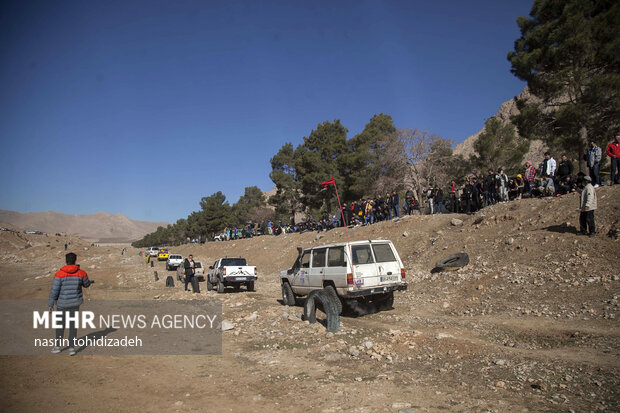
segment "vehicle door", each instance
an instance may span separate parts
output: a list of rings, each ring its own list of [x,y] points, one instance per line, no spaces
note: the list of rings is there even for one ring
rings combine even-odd
[[[339,246],[337,247],[329,247],[327,253],[327,265],[324,270],[323,277],[323,281],[333,281],[336,288],[347,288],[346,270],[347,268],[345,258],[344,246]]]
[[[372,243],[371,245],[373,250],[379,278],[379,284],[381,285],[399,283],[401,275],[400,274],[401,267],[398,261],[390,243]]]
[[[350,245],[352,258],[353,270],[354,285],[359,288],[373,287],[379,285],[379,278],[370,245],[369,243]]]
[[[315,287],[322,288],[325,268],[326,266],[326,258],[327,248],[317,248],[312,250],[311,266],[310,271],[309,284],[311,287]]]
[[[298,270],[294,274],[292,282],[294,286],[298,286],[304,288],[309,287],[310,264],[311,254],[311,250],[307,250],[303,252],[300,261],[300,266]]]

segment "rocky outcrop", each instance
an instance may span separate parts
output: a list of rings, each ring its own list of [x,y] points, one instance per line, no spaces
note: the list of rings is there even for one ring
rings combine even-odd
[[[494,116],[505,123],[511,123],[511,117],[519,114],[519,110],[517,107],[517,100],[523,99],[528,101],[537,100],[539,99],[531,94],[527,86],[520,94],[514,98],[502,103],[498,111]],[[454,155],[461,155],[465,158],[468,158],[475,153],[474,145],[478,138],[485,130],[484,125],[480,131],[468,137],[454,148]],[[530,143],[530,148],[528,152],[524,157],[524,161],[528,160],[532,161],[534,165],[538,165],[542,161],[544,152],[547,148],[543,142],[539,140],[532,140]]]

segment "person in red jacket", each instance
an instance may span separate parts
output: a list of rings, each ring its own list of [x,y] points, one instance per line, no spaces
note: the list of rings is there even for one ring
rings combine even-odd
[[[610,185],[620,184],[620,134],[617,134],[614,141],[608,144],[606,150],[607,155],[610,157],[611,167]]]

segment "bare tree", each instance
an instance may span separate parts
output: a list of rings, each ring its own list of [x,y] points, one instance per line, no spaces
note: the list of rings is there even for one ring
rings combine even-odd
[[[417,129],[401,129],[382,142],[385,148],[383,152],[381,161],[387,168],[403,172],[397,179],[409,188],[413,188],[419,203],[423,200],[424,189],[429,185],[436,185],[445,186],[451,177],[451,173],[454,169],[454,163],[457,159],[452,154],[452,141],[416,128]],[[381,176],[376,180],[376,185],[380,185],[393,178],[389,176]]]

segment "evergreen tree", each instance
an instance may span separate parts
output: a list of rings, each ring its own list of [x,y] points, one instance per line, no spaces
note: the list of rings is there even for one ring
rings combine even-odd
[[[600,145],[619,130],[620,106],[618,94],[620,90],[620,3],[612,0],[535,0],[529,17],[519,17],[517,21],[522,35],[515,43],[515,50],[508,53],[508,58],[512,65],[512,73],[526,81],[531,92],[543,101],[518,102],[521,113],[514,120],[522,136],[540,138],[553,147],[560,147],[580,153],[585,151],[590,140],[598,141]]]
[[[529,141],[522,139],[517,140],[515,128],[512,124],[503,122],[499,119],[495,117],[491,117],[485,123],[484,131],[479,136],[477,140],[474,144],[474,148],[478,155],[472,155],[470,160],[477,173],[484,175],[489,168],[496,170],[502,166],[507,173],[514,173],[521,168],[524,156],[529,149]]]

